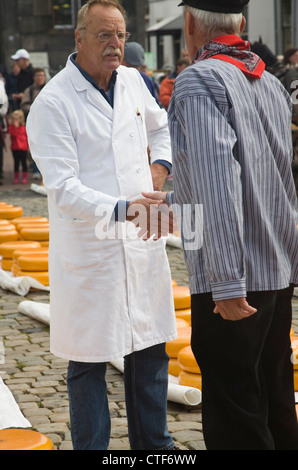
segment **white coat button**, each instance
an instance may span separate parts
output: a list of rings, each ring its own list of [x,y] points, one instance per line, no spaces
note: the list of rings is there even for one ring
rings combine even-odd
[[[137,168],[136,172],[138,175],[141,171],[141,168]]]

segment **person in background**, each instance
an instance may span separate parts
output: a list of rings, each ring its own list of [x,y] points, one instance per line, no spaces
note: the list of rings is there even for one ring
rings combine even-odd
[[[5,147],[5,140],[6,122],[5,117],[8,111],[8,105],[9,105],[5,87],[5,81],[1,76],[0,79],[0,185],[4,184],[3,183],[3,151]]]
[[[122,63],[125,66],[129,67],[133,67],[137,69],[143,78],[150,92],[157,102],[159,104],[158,96],[156,92],[156,88],[153,82],[148,75],[148,74],[143,71],[142,68],[144,65],[145,59],[145,55],[143,47],[139,43],[135,42],[127,42],[124,47],[124,57]]]
[[[25,122],[25,118],[24,114],[22,110],[15,110],[11,115],[11,122],[8,126],[8,132],[11,138],[11,150],[13,155],[14,163],[14,184],[19,183],[19,170],[21,164],[23,172],[22,184],[26,184],[28,180],[27,158],[28,152],[28,142],[26,129]]]
[[[37,67],[39,68],[34,68],[33,75],[33,84],[26,88],[23,95],[20,105],[21,109],[24,113],[26,119],[30,109],[33,102],[46,83],[46,74],[43,68]]]
[[[31,106],[33,102],[45,85],[46,83],[46,74],[43,68],[38,67],[34,69],[33,76],[33,84],[26,88],[22,99],[20,105],[21,110],[23,111],[26,119],[29,112]],[[32,167],[33,179],[40,179],[41,177],[40,173],[35,162],[33,160]]]
[[[187,49],[185,48],[183,49],[182,49],[180,57],[183,59],[187,59],[190,60],[189,58],[189,54]]]
[[[17,100],[18,106],[19,108],[25,89],[33,84],[33,67],[30,61],[30,55],[26,49],[18,49],[15,54],[10,57],[19,66],[20,70],[17,76],[16,84],[17,92],[13,95],[13,99]]]
[[[51,79],[38,95],[31,107],[27,120],[27,128],[31,153],[42,175],[48,198],[50,226],[50,245],[49,268],[51,292],[51,352],[69,361],[67,381],[69,397],[72,441],[75,450],[106,450],[109,445],[111,425],[105,376],[107,362],[117,358],[124,358],[124,379],[129,438],[132,449],[172,449],[175,444],[167,428],[168,355],[165,350],[165,343],[177,335],[171,278],[164,240],[144,240],[155,233],[147,224],[153,202],[157,214],[156,202],[142,197],[142,190],[162,188],[171,162],[171,151],[166,112],[157,105],[139,72],[133,68],[122,66],[125,41],[130,37],[126,30],[125,12],[117,0],[89,0],[79,11],[75,33],[76,51],[69,57],[65,68]],[[147,146],[151,149],[151,166],[148,161]],[[144,222],[137,216],[136,211],[144,214]]]
[[[182,58],[179,58],[176,63],[175,71],[163,79],[160,85],[159,92],[159,99],[162,107],[164,107],[167,111],[170,101],[173,90],[175,80],[180,73],[187,67],[190,65],[190,60],[186,57]]]
[[[20,68],[16,62],[14,62],[11,72],[8,75],[6,82],[6,91],[8,96],[9,102],[9,112],[13,112],[14,110],[18,109],[19,105],[19,104],[18,100],[14,98],[16,96],[17,92],[17,77],[20,71]]]
[[[192,233],[203,235],[192,247],[187,248],[186,237],[182,235],[191,293],[192,325],[191,347],[202,373],[202,408],[203,430],[207,450],[298,450],[298,425],[295,407],[290,332],[292,321],[292,298],[294,285],[298,285],[298,251],[297,200],[291,167],[293,149],[291,135],[291,99],[279,80],[265,69],[265,63],[250,50],[250,44],[240,38],[246,23],[242,13],[249,0],[208,0],[184,0],[184,32],[186,44],[194,63],[176,78],[168,115],[173,153],[173,174],[174,192],[162,197],[180,206],[193,204],[193,209],[202,208],[202,215],[192,218]],[[144,197],[155,197],[160,201],[162,194],[144,193]]]

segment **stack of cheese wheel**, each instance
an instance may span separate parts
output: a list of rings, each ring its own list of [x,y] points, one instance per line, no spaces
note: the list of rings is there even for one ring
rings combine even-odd
[[[19,235],[14,225],[10,223],[10,221],[6,219],[0,219],[0,244],[4,242],[18,240],[19,236]]]
[[[298,391],[298,337],[293,335],[289,338],[291,339],[292,353],[292,358],[294,373],[294,389],[297,393]]]
[[[190,346],[185,346],[187,347],[181,349],[178,354],[178,364],[182,370],[179,373],[179,384],[185,386],[197,388],[201,390],[202,388],[202,379],[201,372]],[[294,371],[294,387],[295,391],[298,391],[298,337],[295,337],[293,329],[291,329],[290,336],[292,348],[292,359]]]
[[[176,339],[166,343],[166,351],[170,357],[169,364],[169,374],[179,377],[178,376],[181,369],[178,363],[178,359],[177,359],[179,350],[188,345],[190,345],[191,330],[190,323],[190,315],[185,315],[184,311],[190,307],[190,295],[189,288],[185,286],[178,286],[176,281],[172,280],[172,284],[174,304],[175,312],[176,316],[177,334],[178,335]],[[176,312],[184,312],[181,316]]]
[[[23,211],[21,207],[16,206],[0,201],[0,243],[10,241],[14,241],[19,239],[19,235],[15,227],[11,222],[11,219],[17,215],[22,215]]]
[[[171,342],[167,343],[166,350],[170,357],[169,362],[169,374],[178,377],[181,370],[181,368],[179,365],[177,357],[181,342],[186,341],[190,341],[190,331],[189,324],[185,319],[176,318],[176,324],[178,335],[177,339]],[[186,339],[183,339],[183,334],[184,336],[186,332]],[[180,339],[179,337],[180,334]]]
[[[14,261],[13,260],[13,254],[15,250],[22,248],[28,248],[28,247],[36,249],[40,247],[40,245],[38,242],[30,241],[18,240],[14,240],[16,241],[9,241],[1,243],[0,244],[0,256],[2,257],[1,262],[1,268],[4,270],[11,271],[11,268]]]
[[[8,219],[8,220],[16,218],[14,217],[19,217],[23,215],[23,210],[21,207],[12,205],[13,204],[8,204],[2,201],[0,203],[0,219]]]
[[[191,323],[191,302],[190,291],[188,287],[184,286],[172,285],[174,301],[175,312],[176,318],[180,318],[186,320],[190,325]]]
[[[16,228],[20,235],[21,239],[33,241],[37,241],[43,246],[49,246],[49,220],[45,217],[29,216],[27,217],[21,217],[17,219],[14,219],[13,223],[15,224]]]
[[[181,368],[179,375],[179,384],[182,385],[197,388],[201,390],[202,388],[202,381],[201,372],[190,346],[187,346],[179,351],[178,358],[178,363]]]
[[[39,247],[32,248],[28,247],[20,248],[14,251],[13,256],[13,263],[11,269],[12,273],[17,277],[24,276],[29,276],[35,279],[43,285],[48,286],[49,284],[48,261],[48,246],[41,246]]]

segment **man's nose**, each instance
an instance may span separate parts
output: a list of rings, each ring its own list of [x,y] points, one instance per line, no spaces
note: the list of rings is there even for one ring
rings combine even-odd
[[[115,32],[111,39],[110,44],[114,46],[115,48],[119,48],[121,45],[122,44],[118,37],[118,34],[116,33]]]

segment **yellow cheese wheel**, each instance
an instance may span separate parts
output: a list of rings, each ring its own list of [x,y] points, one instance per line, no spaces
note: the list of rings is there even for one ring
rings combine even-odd
[[[38,242],[40,243],[42,247],[49,247],[49,240],[43,240],[45,241],[41,240]]]
[[[294,336],[291,336],[292,358],[291,356],[291,358],[293,365],[294,370],[297,370],[298,372],[298,337]]]
[[[21,222],[23,223],[19,223],[15,226],[18,231],[20,231],[23,229],[30,228],[34,229],[45,228],[49,228],[49,222]]]
[[[14,251],[12,257],[14,261],[18,261],[16,260],[21,256],[31,254],[37,255],[37,254],[41,255],[48,254],[48,247],[39,246],[37,247],[27,247],[20,248]],[[38,242],[31,242],[34,243],[38,243],[40,246],[40,243]]]
[[[28,254],[26,255],[21,256],[17,259],[17,263],[21,270],[26,271],[48,271],[48,257],[46,254],[34,256],[34,254]]]
[[[187,372],[183,370],[179,374],[179,384],[185,386],[193,387],[202,390],[202,375],[198,374]]]
[[[1,232],[9,231],[13,231],[16,230],[15,226],[12,224],[4,224],[6,225],[1,225],[0,228]]]
[[[179,351],[178,356],[178,362],[180,366],[183,370],[188,372],[201,374],[201,372],[190,346],[187,346]]]
[[[49,239],[49,227],[45,228],[39,227],[37,228],[23,228],[20,232],[20,233],[24,239],[31,240],[40,241],[44,241]]]
[[[191,309],[183,309],[179,310],[176,310],[175,312],[176,318],[180,318],[185,320],[186,321],[190,324],[191,324]]]
[[[177,285],[177,282],[174,280],[172,280],[172,287]]]
[[[179,328],[188,327],[190,326],[188,322],[185,320],[180,318],[176,318],[176,327]]]
[[[172,289],[173,289],[173,293],[175,310],[187,309],[190,308],[191,304],[190,289],[186,286],[173,286]]]
[[[35,249],[41,246],[40,245],[39,243],[34,241],[29,241],[17,240],[15,241],[5,242],[0,244],[0,255],[4,258],[12,258],[13,256],[14,251],[21,248],[27,248],[31,247]]]
[[[298,370],[295,370],[294,373],[294,389],[297,393],[298,391]]]
[[[49,221],[48,218],[40,216],[20,216],[22,217],[17,217],[11,220],[11,224],[12,223],[16,226],[17,226],[21,223],[28,223],[33,222],[31,223],[42,222],[47,222]]]
[[[188,327],[184,328],[177,328],[177,332],[178,336],[177,338],[171,341],[166,343],[166,351],[170,358],[177,358],[178,356],[179,351],[183,348],[190,345],[191,333],[191,327]]]
[[[52,441],[45,435],[38,432],[27,429],[13,428],[8,429],[0,429],[0,451],[3,450],[29,451],[40,450],[54,450],[54,445]]]
[[[9,206],[2,205],[1,207],[0,205],[0,218],[9,219],[13,219],[17,217],[22,216],[23,212],[23,211],[22,207],[17,206],[13,206],[9,207]]]
[[[10,221],[9,221],[6,219],[0,219],[0,227],[8,225],[12,222]]]
[[[290,336],[294,336],[295,334],[293,328],[291,328],[290,331]]]
[[[170,358],[169,363],[168,373],[173,376],[178,377],[182,369],[181,368],[179,364],[177,359],[175,358]]]
[[[17,276],[17,274],[20,270],[19,266],[14,262],[13,262],[11,266],[11,271],[14,276]]]
[[[1,231],[0,229],[0,243],[11,241],[15,241],[18,240],[19,236],[18,232],[15,230],[5,231]]]
[[[12,267],[13,260],[8,258],[5,258],[1,259],[1,267],[3,270],[10,271],[11,269],[11,265]]]
[[[49,275],[48,271],[38,271],[40,272],[34,271],[25,271],[21,270],[16,273],[16,276],[20,277],[25,276],[29,276],[35,279],[39,282],[45,286],[48,286],[49,284]]]

